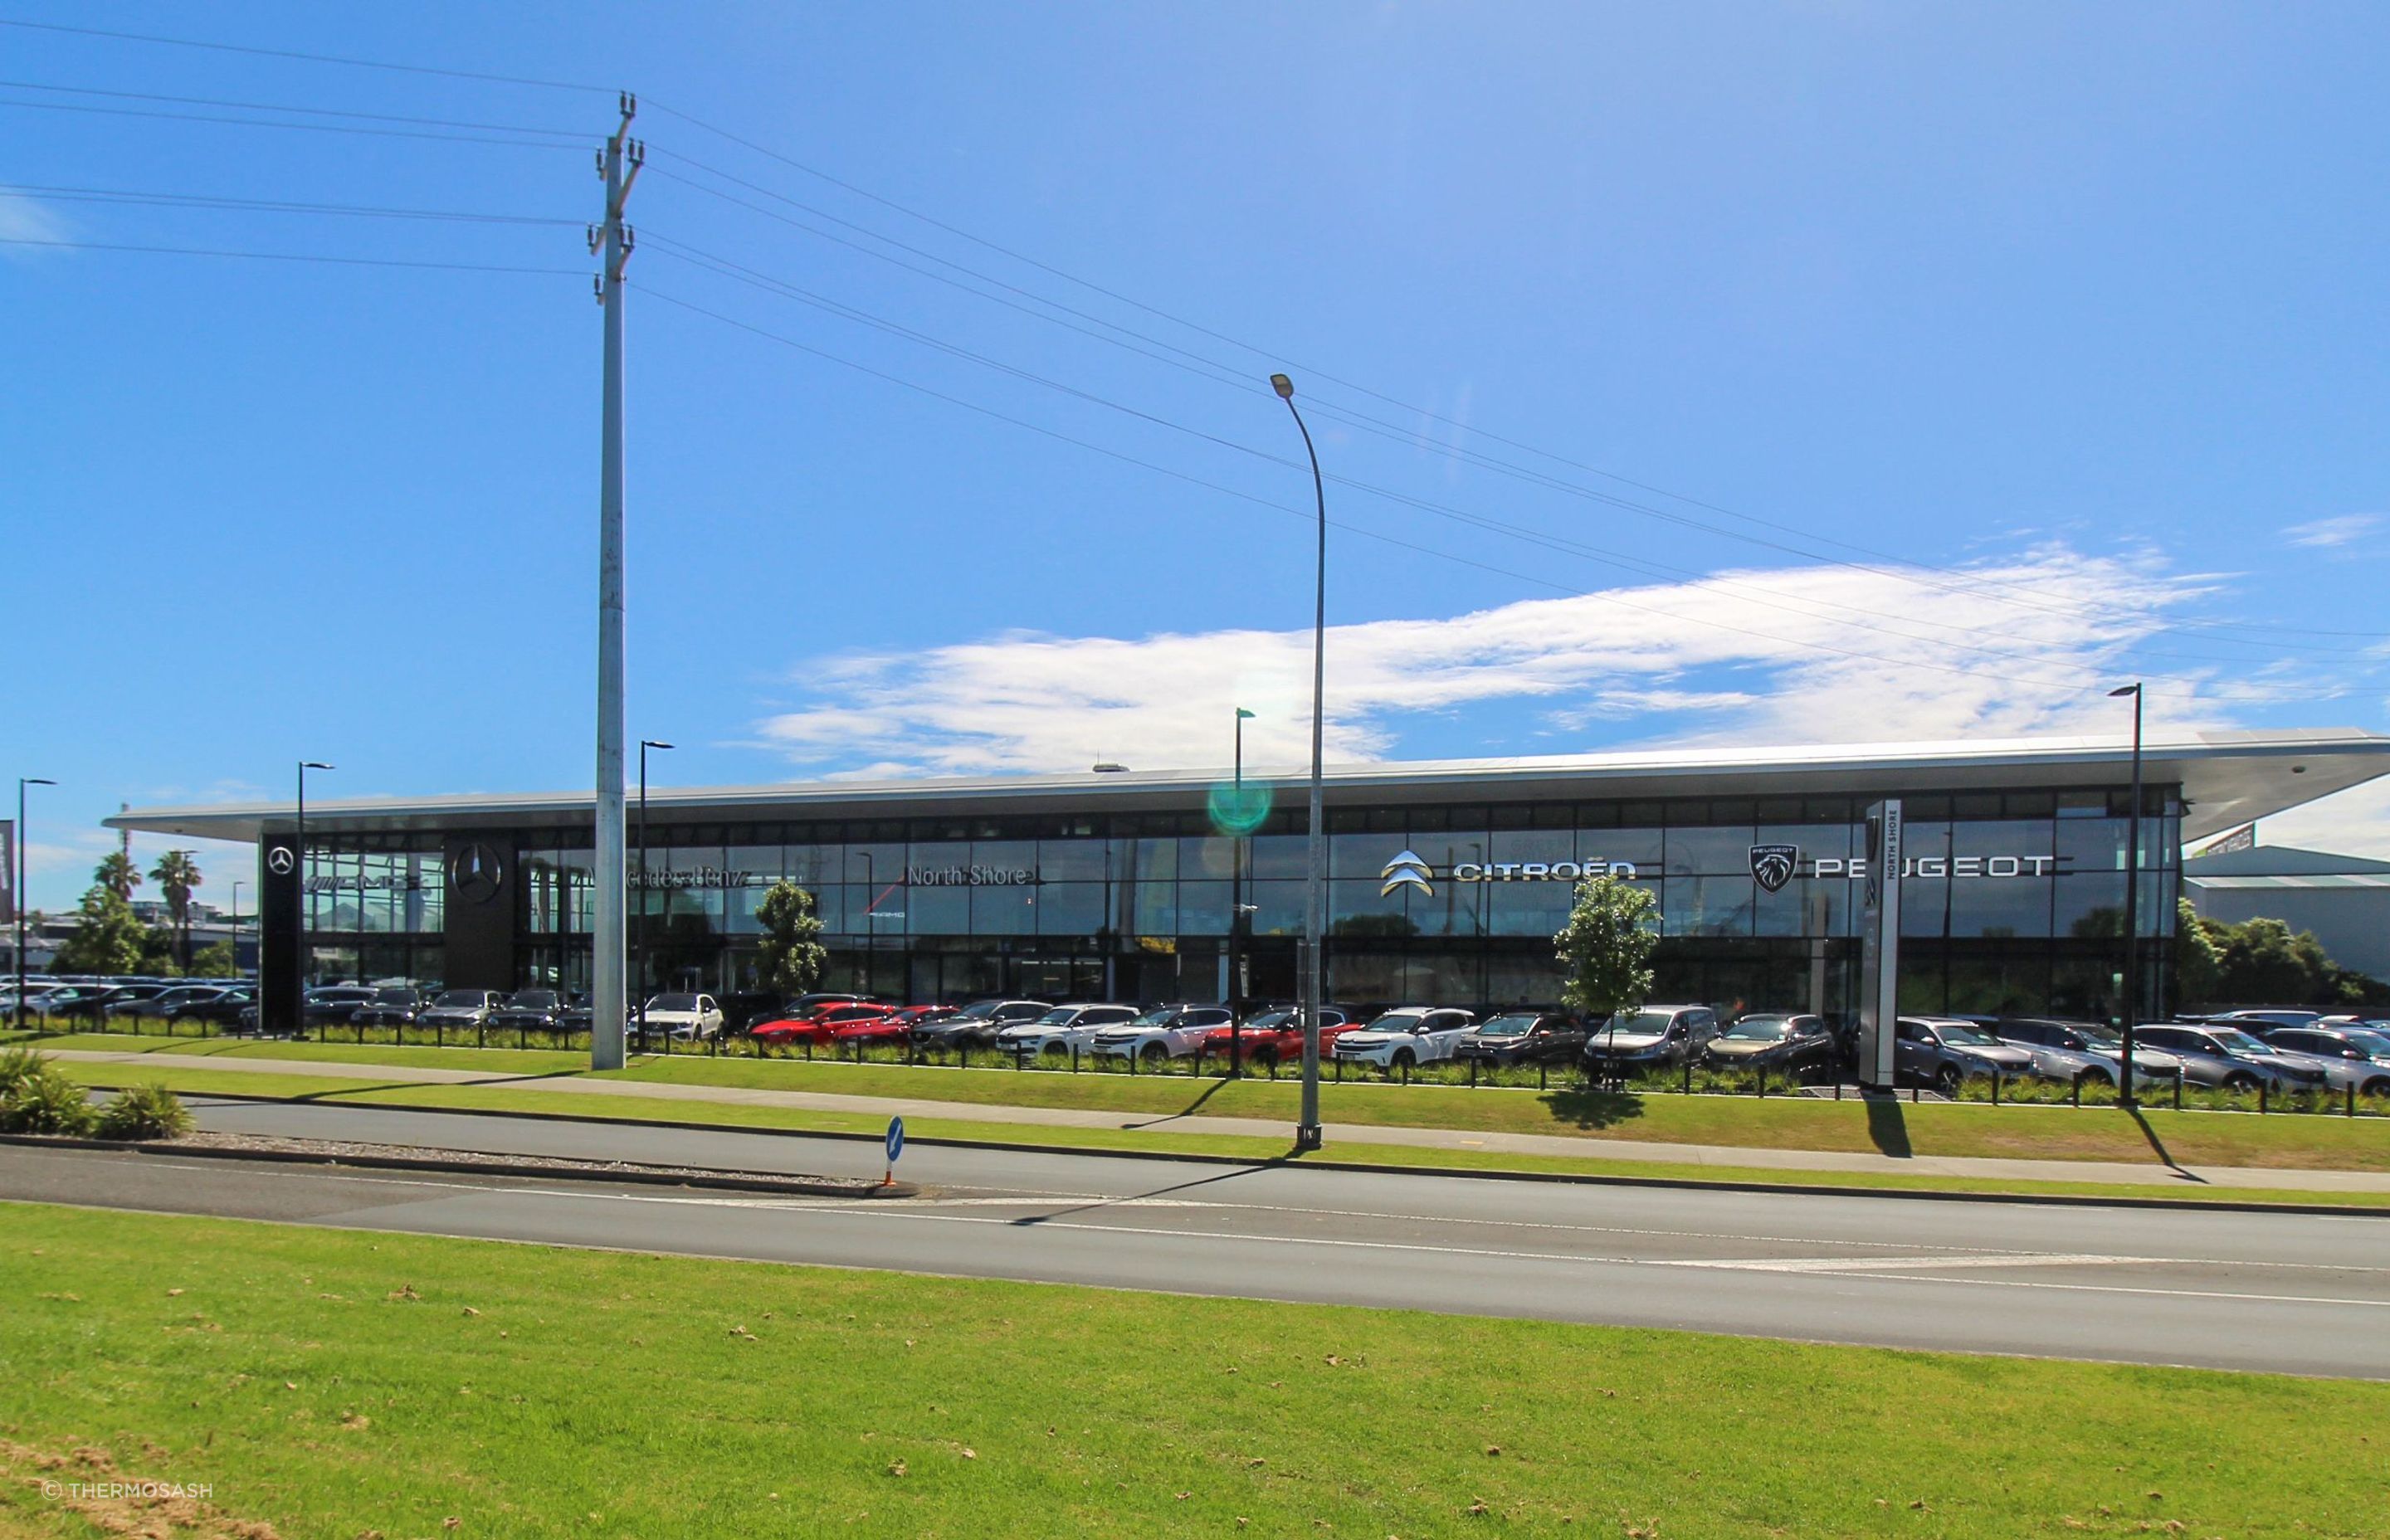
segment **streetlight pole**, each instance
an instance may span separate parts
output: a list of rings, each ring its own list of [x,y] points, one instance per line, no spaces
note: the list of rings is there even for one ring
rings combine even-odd
[[[1273,389],[1287,404],[1304,439],[1313,472],[1317,517],[1315,610],[1315,653],[1306,889],[1306,938],[1308,944],[1304,981],[1304,1035],[1301,1110],[1294,1146],[1298,1151],[1316,1150],[1323,1146],[1318,1110],[1319,1046],[1325,945],[1327,844],[1324,826],[1322,761],[1324,710],[1324,630],[1327,531],[1323,480],[1312,439],[1293,399],[1293,385],[1288,375],[1273,374],[1270,379]]]
[[[2118,1084],[2120,1104],[2128,1108],[2135,1104],[2133,1060],[2138,993],[2138,898],[2142,798],[2143,686],[2139,682],[2109,691],[2111,698],[2131,697],[2133,703],[2133,726],[2127,843],[2126,857],[2127,888],[2124,921],[2125,964],[2121,992],[2122,1011],[2121,1047]]]
[[[669,751],[676,746],[666,741],[642,739],[639,748],[638,851],[638,900],[634,927],[636,953],[633,983],[637,993],[637,1034],[640,1053],[647,1052],[645,1012],[648,986],[645,938],[648,926],[649,865],[648,838],[647,754],[649,748]]]
[[[25,1003],[26,982],[25,956],[26,945],[26,788],[31,785],[54,786],[58,783],[48,778],[22,776],[18,778],[18,809],[13,839],[16,861],[12,899],[15,915],[15,991],[14,1007],[16,1027],[22,1032],[26,1018]]]
[[[1232,899],[1228,955],[1228,1007],[1231,1014],[1230,1078],[1241,1075],[1241,1036],[1237,1003],[1244,992],[1241,975],[1245,911],[1241,888],[1246,834],[1242,826],[1246,815],[1241,789],[1241,741],[1243,722],[1255,714],[1239,706],[1235,711],[1232,819]]]
[[[237,879],[231,881],[231,906],[229,944],[231,949],[234,974],[237,979],[240,972],[238,954],[238,897],[243,881]]]
[[[298,959],[303,994],[309,963],[307,934],[309,922],[312,918],[312,904],[308,885],[309,856],[305,830],[305,794],[306,772],[310,769],[329,771],[337,768],[328,763],[301,761],[297,768],[296,828],[295,847],[299,900]],[[300,1022],[294,1029],[303,1025],[303,1006]]]

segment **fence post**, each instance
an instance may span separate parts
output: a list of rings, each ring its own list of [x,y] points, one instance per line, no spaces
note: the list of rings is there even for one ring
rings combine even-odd
[[[1690,1095],[1691,1062],[1689,1057],[1682,1064],[1682,1089],[1684,1094]]]
[[[1412,1063],[1409,1059],[1406,1059],[1402,1066],[1402,1083],[1406,1087],[1411,1084]]]
[[[1340,1057],[1334,1060],[1335,1070],[1335,1081],[1341,1084],[1343,1079],[1343,1068],[1344,1062]]]
[[[2356,1085],[2353,1079],[2345,1088],[2345,1116],[2354,1118],[2356,1114]]]
[[[2262,1115],[2268,1111],[2268,1087],[2266,1082],[2260,1081],[2258,1087],[2259,1094],[2258,1100],[2258,1111]]]
[[[2182,1106],[2183,1083],[2186,1077],[2178,1067],[2174,1080],[2173,1097],[2174,1110],[2180,1110]]]
[[[2070,1100],[2073,1107],[2080,1109],[2083,1076],[2078,1074],[2071,1081]]]
[[[1991,1100],[1994,1107],[1998,1105],[2003,1074],[1997,1066],[1992,1074],[1992,1086]]]
[[[1478,1084],[1478,1060],[1473,1058],[1470,1061],[1470,1076],[1469,1084],[1470,1088],[1476,1088]]]
[[[1070,1045],[1072,1072],[1074,1075],[1080,1072],[1080,1045],[1074,1042]]]
[[[1759,1099],[1765,1099],[1767,1093],[1767,1072],[1766,1068],[1764,1063],[1757,1068],[1757,1096]]]
[[[1538,1060],[1538,1091],[1544,1091],[1548,1089],[1548,1061]]]

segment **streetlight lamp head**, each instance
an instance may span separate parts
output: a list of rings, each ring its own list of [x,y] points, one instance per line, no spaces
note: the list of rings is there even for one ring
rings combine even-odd
[[[20,777],[21,784],[28,785],[55,786],[58,784],[54,780],[43,777]]]
[[[2142,687],[2137,683],[2114,688],[2108,692],[2110,698],[2122,698],[2139,694]]]
[[[642,740],[641,747],[662,750],[672,750],[675,748],[675,744],[660,740]]]
[[[337,767],[328,763],[316,762],[302,762],[302,768],[311,768],[322,770],[332,770]]]
[[[1236,709],[1236,717],[1240,719],[1252,719],[1255,718],[1255,713],[1250,710],[1240,707]]]
[[[1280,373],[1270,376],[1270,382],[1277,394],[1282,399],[1291,400],[1294,392],[1292,381],[1287,375]]]

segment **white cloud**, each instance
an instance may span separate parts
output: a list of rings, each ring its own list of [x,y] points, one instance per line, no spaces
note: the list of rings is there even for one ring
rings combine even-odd
[[[1518,736],[1539,752],[1615,742],[1617,723],[1664,712],[1669,738],[1769,742],[1854,742],[2116,729],[2120,717],[2100,689],[2130,646],[2166,628],[2170,611],[2213,588],[2211,579],[2168,572],[2154,557],[2086,557],[2054,545],[1927,586],[1888,573],[1839,565],[1720,574],[1702,582],[1520,602],[1446,619],[1390,619],[1331,627],[1328,639],[1327,758],[1343,764],[1394,755],[1406,726],[1485,704],[1525,704],[1537,724]],[[805,663],[813,698],[758,725],[759,738],[817,775],[996,774],[1082,769],[1101,754],[1144,769],[1218,765],[1233,707],[1257,712],[1246,728],[1248,764],[1290,765],[1308,760],[1310,633],[1241,630],[1114,638],[1015,632],[906,655],[852,653]],[[2223,721],[2220,707],[2179,683],[2152,687],[2152,722],[2182,728]],[[2261,677],[2284,694],[2303,687],[2295,677],[2240,668],[2228,674],[2237,691]]]
[[[2353,514],[2328,518],[2287,528],[2283,533],[2290,544],[2298,546],[2326,548],[2350,545],[2381,525],[2382,516],[2374,514]]]
[[[74,228],[65,217],[47,206],[23,195],[0,191],[0,239],[32,241],[58,241],[71,238]],[[31,254],[26,248],[11,247],[0,250],[20,255]]]

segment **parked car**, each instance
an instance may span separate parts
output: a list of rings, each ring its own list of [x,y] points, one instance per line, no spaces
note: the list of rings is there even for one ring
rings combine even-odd
[[[563,1032],[588,1032],[594,1029],[594,1005],[586,992],[572,992],[567,998],[567,1004],[557,1013],[556,1025],[558,1030]],[[626,1007],[626,1021],[629,1015]]]
[[[1009,1023],[997,1031],[996,1046],[1017,1056],[1067,1055],[1074,1049],[1088,1050],[1099,1029],[1128,1023],[1138,1014],[1134,1006],[1102,1003],[1076,1003],[1059,1006],[1033,1020]]]
[[[2364,1047],[2370,1057],[2390,1062],[2390,1022],[2372,1023],[2355,1018],[2325,1018],[2314,1030],[2327,1031],[2338,1034],[2352,1044]]]
[[[302,999],[302,1020],[303,1027],[318,1027],[349,1023],[355,1009],[371,1001],[373,989],[363,985],[325,985],[309,989]]]
[[[2200,1019],[2204,1023],[2238,1025],[2242,1029],[2261,1037],[2269,1027],[2310,1027],[2321,1020],[2322,1013],[2310,1010],[2284,1008],[2248,1008],[2231,1010]]]
[[[516,991],[489,1013],[486,1021],[488,1027],[520,1031],[559,1031],[561,1018],[570,1007],[570,1002],[563,993],[544,986]]]
[[[177,1008],[172,1020],[179,1021],[196,1021],[223,1026],[230,1026],[237,1023],[243,1010],[253,1007],[257,998],[254,985],[241,983],[218,987],[207,997],[196,999]]]
[[[2378,1060],[2363,1039],[2320,1027],[2275,1027],[2255,1033],[2275,1052],[2321,1070],[2330,1089],[2345,1091],[2352,1088],[2366,1096],[2390,1094],[2390,1060]]]
[[[2036,1058],[2028,1049],[2004,1042],[1969,1020],[1934,1017],[1899,1017],[1895,1023],[1895,1076],[1916,1085],[1930,1085],[1947,1096],[1955,1096],[1966,1078],[1985,1075],[2028,1075],[2036,1073]]]
[[[993,1047],[1003,1026],[1035,1019],[1053,1007],[1050,1002],[1019,999],[983,999],[965,1006],[948,1015],[922,1020],[913,1028],[916,1042],[924,1047]]]
[[[1458,1040],[1453,1054],[1457,1059],[1499,1067],[1533,1063],[1572,1062],[1581,1054],[1588,1033],[1583,1021],[1561,1012],[1530,1010],[1503,1012],[1479,1023]]]
[[[1339,1061],[1367,1063],[1393,1071],[1413,1064],[1449,1060],[1475,1023],[1474,1013],[1458,1008],[1412,1006],[1387,1010],[1360,1027],[1348,1029],[1335,1037],[1332,1057]]]
[[[1751,1070],[1797,1078],[1804,1075],[1831,1075],[1839,1069],[1839,1053],[1832,1032],[1823,1017],[1812,1014],[1751,1013],[1737,1020],[1705,1046],[1703,1061],[1714,1068]]]
[[[108,1018],[126,1018],[148,1015],[150,1003],[173,992],[170,986],[158,983],[135,983],[115,986],[101,1005],[101,1012]]]
[[[847,1008],[874,1011],[874,1015],[854,1017],[835,1026],[830,1039],[833,1048],[880,1046],[910,1046],[912,1038],[909,1026],[902,1020],[898,1007],[880,1005]]]
[[[183,985],[164,990],[150,997],[137,1009],[126,1010],[124,1014],[168,1021],[180,1020],[183,1009],[223,993],[223,985],[208,984],[204,985]],[[111,1005],[110,1014],[117,1014],[117,1008]]]
[[[897,1008],[884,1004],[850,1001],[816,1006],[804,1014],[780,1017],[752,1026],[747,1035],[768,1046],[789,1047],[807,1044],[822,1046],[832,1044],[841,1030],[860,1024],[894,1021]],[[650,1021],[656,1020],[651,1009]]]
[[[2178,1022],[2144,1024],[2136,1028],[2136,1043],[2147,1043],[2182,1059],[2186,1083],[2233,1089],[2321,1087],[2326,1078],[2319,1068],[2276,1054],[2265,1043],[2242,1029],[2227,1025],[2197,1025]]]
[[[1289,1006],[1266,1008],[1233,1028],[1234,1052],[1245,1061],[1266,1067],[1276,1063],[1299,1061],[1304,1046],[1300,1007]],[[1319,1037],[1322,1057],[1330,1057],[1335,1038],[1357,1024],[1357,1012],[1350,1006],[1322,1004]],[[1202,1047],[1206,1054],[1225,1056],[1231,1053],[1232,1025],[1213,1027]]]
[[[370,998],[352,1010],[350,1021],[361,1025],[405,1026],[416,1024],[424,1004],[423,993],[412,985],[387,985],[374,987]]]
[[[1617,1078],[1637,1072],[1680,1066],[1702,1056],[1720,1030],[1715,1013],[1711,1007],[1687,1005],[1647,1005],[1637,1009],[1617,1011],[1588,1033],[1583,1055],[1589,1070],[1599,1077]]]
[[[418,1013],[417,1025],[442,1029],[478,1029],[486,1025],[490,1016],[503,1002],[504,996],[495,991],[483,989],[449,989],[443,991]]]
[[[1994,1035],[2034,1055],[2037,1072],[2048,1078],[2117,1084],[2122,1059],[2122,1035],[2101,1023],[2036,1018],[2001,1018],[1993,1029]],[[2136,1080],[2169,1080],[2182,1072],[2181,1059],[2165,1051],[2146,1047],[2137,1040],[2134,1056]]]
[[[1090,1050],[1099,1057],[1132,1058],[1148,1062],[1191,1056],[1206,1045],[1212,1031],[1228,1025],[1234,1015],[1226,1006],[1175,1004],[1156,1007],[1122,1022],[1098,1029],[1089,1045]]]
[[[646,1002],[644,1016],[645,1028],[649,1033],[662,1033],[677,1039],[695,1041],[714,1036],[722,1032],[726,1020],[713,996],[704,994],[672,993],[654,995]]]

